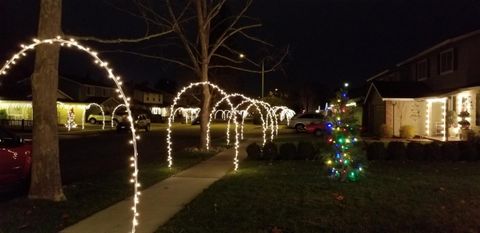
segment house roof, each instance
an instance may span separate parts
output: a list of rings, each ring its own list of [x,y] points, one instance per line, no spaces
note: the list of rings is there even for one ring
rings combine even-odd
[[[425,55],[435,50],[450,44],[453,43],[472,37],[480,34],[480,30],[478,30],[468,33],[455,37],[445,40],[444,41],[433,46],[415,55],[397,64],[397,67],[401,66],[412,61],[416,60],[416,59]]]
[[[461,35],[456,37],[450,38],[439,43],[429,48],[424,50],[409,58],[401,62],[397,63],[395,67],[399,67],[411,62],[429,53],[447,45],[475,36],[480,34],[480,29],[475,31],[464,34]],[[389,68],[367,79],[367,83],[374,80],[390,72]]]
[[[80,85],[86,85],[102,87],[110,88],[114,88],[114,86],[115,86],[113,82],[109,83],[95,80],[89,77],[82,77],[71,75],[67,77],[60,75],[59,74],[59,79],[62,79],[71,81],[79,84]]]
[[[377,82],[372,82],[370,86],[366,95],[365,101],[367,101],[368,97],[373,91],[377,92],[379,96],[383,99],[412,99],[417,98],[435,96],[433,95],[440,94],[434,92],[423,83],[416,82],[390,81],[392,82],[380,81],[375,81]]]
[[[112,98],[115,99],[112,97],[90,97],[88,98],[84,101],[81,102],[91,103],[94,103],[101,104],[108,100]],[[119,100],[118,102],[120,102]]]

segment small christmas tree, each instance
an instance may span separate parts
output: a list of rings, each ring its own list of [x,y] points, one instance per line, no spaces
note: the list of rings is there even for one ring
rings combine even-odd
[[[348,95],[348,84],[347,82],[337,94],[336,98],[332,104],[331,107],[330,123],[328,125],[331,131],[331,137],[327,140],[332,144],[333,150],[332,156],[326,162],[329,167],[328,174],[332,179],[343,181],[354,181],[358,180],[362,167],[360,163],[356,159],[358,155],[352,150],[354,145],[357,141],[359,127],[354,116],[355,105],[350,105]]]
[[[75,115],[74,110],[75,109],[71,108],[68,113],[67,116],[67,121],[65,125],[70,132],[71,128],[76,128],[77,126],[76,122],[75,121]]]

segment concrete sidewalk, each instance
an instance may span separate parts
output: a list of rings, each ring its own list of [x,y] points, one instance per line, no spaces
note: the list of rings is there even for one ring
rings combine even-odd
[[[198,195],[233,169],[233,161],[234,149],[228,149],[201,163],[162,181],[142,191],[139,208],[139,225],[136,232],[141,233],[152,233],[165,223]],[[131,228],[132,210],[131,212],[132,198],[128,198],[81,221],[61,231],[63,233],[125,233],[130,232]],[[239,151],[239,160],[246,158],[246,152],[245,147],[250,141],[241,143]]]

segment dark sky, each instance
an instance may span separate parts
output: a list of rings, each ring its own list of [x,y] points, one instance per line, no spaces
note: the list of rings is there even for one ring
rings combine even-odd
[[[302,83],[328,89],[336,86],[342,81],[347,80],[358,85],[362,84],[365,79],[402,60],[445,39],[480,28],[480,0],[258,0],[253,3],[249,15],[260,19],[264,25],[257,35],[276,45],[279,49],[289,45],[290,51],[285,67],[285,73],[279,72],[267,74],[266,81],[267,89],[278,88],[301,88]],[[143,22],[113,8],[111,4],[128,7],[127,1],[81,0],[65,0],[64,4],[63,19],[63,29],[65,34],[88,35],[104,38],[133,37],[142,36],[145,28]],[[16,50],[20,42],[28,41],[35,35],[38,10],[38,0],[1,0],[0,5],[0,21],[2,25],[0,36],[0,59],[4,60]],[[119,74],[130,80],[147,80],[153,83],[160,77],[174,79],[186,73],[175,66],[164,62],[115,53],[106,53],[101,55],[108,60]],[[61,73],[67,74],[99,76],[96,68],[87,64],[91,60],[70,52],[63,56]],[[244,84],[239,86],[239,92],[244,92],[254,95],[259,93],[259,75],[244,74]],[[252,43],[244,43],[236,41],[236,47],[246,46],[245,51],[252,50]],[[89,44],[102,50],[110,50],[114,47],[97,44]],[[230,6],[230,11],[235,12],[239,0]],[[15,72],[27,71],[24,65]]]

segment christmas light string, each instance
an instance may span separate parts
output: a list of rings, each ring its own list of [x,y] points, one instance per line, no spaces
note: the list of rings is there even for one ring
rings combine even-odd
[[[102,128],[104,131],[105,127],[105,114],[103,109],[99,104],[93,103],[91,103],[84,107],[82,117],[82,129],[84,129],[85,119],[85,115],[87,110],[89,110],[91,106],[95,106],[99,108],[101,111],[103,119],[102,122]]]
[[[111,119],[111,126],[113,129],[114,125],[114,119],[116,119],[115,116],[116,111],[121,107],[127,108],[125,107],[128,107],[124,104],[120,104],[118,105],[113,109]],[[119,121],[118,123],[120,123]]]
[[[26,56],[29,51],[33,51],[38,46],[44,44],[57,44],[63,47],[72,48],[85,52],[93,58],[95,64],[99,65],[103,69],[105,70],[109,78],[113,80],[117,88],[116,91],[127,107],[128,119],[133,126],[133,118],[129,105],[130,98],[126,96],[122,88],[122,82],[119,76],[114,75],[113,70],[109,66],[108,62],[106,62],[99,57],[97,52],[93,51],[88,47],[82,45],[73,39],[64,39],[58,35],[56,38],[46,39],[33,39],[33,43],[26,45],[21,44],[21,50],[13,55],[0,69],[0,75],[6,75],[8,70],[10,70],[21,58]],[[137,140],[141,139],[136,134],[134,127],[130,126],[132,139],[129,143],[132,145],[134,154],[130,158],[131,166],[133,170],[130,181],[134,186],[133,204],[131,208],[133,214],[132,221],[131,232],[135,233],[138,222],[139,213],[137,211],[137,207],[139,203],[139,197],[141,193],[139,189],[141,185],[138,180],[138,161]]]
[[[227,93],[218,86],[207,81],[203,81],[205,82],[201,82],[191,83],[180,90],[175,97],[171,106],[170,107],[170,111],[171,113],[168,119],[167,134],[166,140],[167,144],[167,155],[168,167],[171,168],[173,164],[172,149],[172,139],[171,135],[172,131],[172,127],[175,115],[175,108],[178,103],[178,102],[186,91],[188,91],[193,88],[201,86],[207,85],[212,88],[219,92],[222,96],[227,96]],[[207,150],[209,150],[209,143],[210,139],[207,134]],[[238,151],[235,152],[238,154]],[[233,105],[232,108],[233,110]]]

